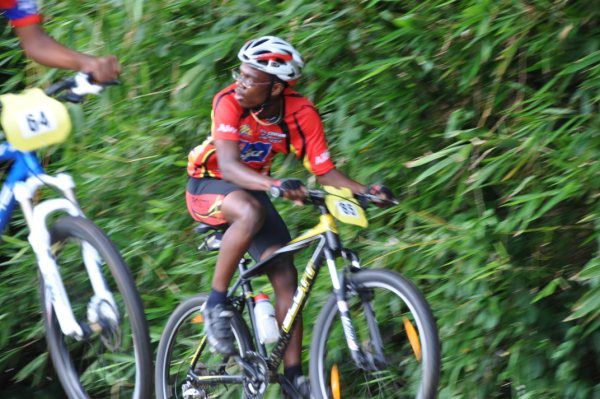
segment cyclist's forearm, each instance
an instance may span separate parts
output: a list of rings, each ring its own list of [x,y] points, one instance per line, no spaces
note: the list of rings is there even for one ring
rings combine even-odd
[[[365,186],[351,179],[337,169],[332,169],[332,170],[320,176],[316,176],[318,183],[322,185],[326,185],[338,187],[345,187],[350,189],[354,193],[358,194],[362,193],[366,190]]]
[[[39,24],[27,26],[14,29],[20,40],[22,46],[27,56],[38,63],[51,67],[75,70],[81,70],[86,59],[92,57],[77,52],[61,45],[45,33]]]
[[[228,165],[220,165],[221,172],[223,179],[241,187],[251,190],[264,191],[269,191],[275,180],[267,176],[262,175],[249,167],[240,162],[229,162]]]

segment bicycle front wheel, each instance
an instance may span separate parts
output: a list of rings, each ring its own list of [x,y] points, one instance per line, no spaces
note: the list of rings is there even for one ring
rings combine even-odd
[[[63,334],[43,280],[41,282],[41,300],[48,347],[55,370],[64,389],[69,398],[123,398],[146,399],[152,395],[152,355],[148,331],[142,303],[130,272],[116,248],[99,228],[86,218],[65,216],[58,219],[50,230],[53,254],[60,271],[77,322],[87,323],[90,309],[101,314],[99,324],[102,328],[80,341]],[[94,294],[83,260],[83,245],[92,247],[95,251],[86,251],[96,254],[94,260],[99,267],[109,290],[114,298],[116,309],[107,302],[95,303]],[[118,317],[107,317],[117,313]]]
[[[398,274],[388,270],[362,270],[356,273],[349,274],[346,280],[346,297],[357,343],[364,354],[364,364],[358,365],[351,355],[344,333],[335,296],[331,297],[324,307],[316,323],[311,347],[310,374],[313,395],[317,398],[414,398],[425,399],[436,398],[440,366],[439,342],[435,322],[425,298],[415,286]]]
[[[243,383],[234,384],[222,383],[225,379],[243,375],[243,371],[233,357],[225,356],[211,352],[204,331],[204,321],[202,313],[208,296],[201,294],[188,299],[180,304],[175,310],[167,322],[160,341],[157,353],[155,378],[156,382],[156,395],[158,399],[233,398],[237,399],[245,397]],[[242,354],[252,350],[252,345],[247,327],[240,315],[236,312],[231,322],[237,349]]]

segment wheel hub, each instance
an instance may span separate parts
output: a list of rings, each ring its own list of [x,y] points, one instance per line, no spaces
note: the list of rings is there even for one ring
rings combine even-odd
[[[92,331],[99,333],[103,343],[109,350],[114,351],[120,347],[121,343],[121,337],[120,322],[117,310],[107,301],[94,296],[88,306],[87,317]]]

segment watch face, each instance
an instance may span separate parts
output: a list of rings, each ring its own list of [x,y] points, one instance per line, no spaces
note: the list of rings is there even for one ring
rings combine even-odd
[[[274,186],[273,185],[270,189],[270,193],[272,197],[277,198],[280,196],[280,189],[278,187]]]

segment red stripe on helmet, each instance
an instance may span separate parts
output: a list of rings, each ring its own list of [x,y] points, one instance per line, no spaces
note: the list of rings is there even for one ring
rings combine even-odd
[[[278,59],[280,59],[284,61],[290,61],[293,59],[292,55],[287,54],[269,53],[267,54],[263,54],[256,57],[259,60],[266,60],[275,61]]]

